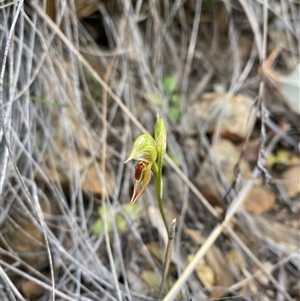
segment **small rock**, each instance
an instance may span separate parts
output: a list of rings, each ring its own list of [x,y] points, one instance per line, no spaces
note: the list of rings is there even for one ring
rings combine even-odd
[[[20,289],[22,293],[27,300],[32,299],[36,299],[42,295],[44,290],[43,288],[33,281],[27,280],[23,282],[22,283]]]
[[[226,93],[208,93],[204,94],[200,100],[193,103],[188,107],[187,112],[182,119],[182,129],[189,135],[195,135],[198,131],[198,127],[204,127],[204,132],[213,133],[220,118],[221,118],[221,133],[222,137],[226,137],[232,140],[241,140],[245,138],[250,128],[251,128],[255,121],[255,114],[252,108],[254,102],[253,99],[247,96],[239,94],[234,96],[227,100],[226,97]]]

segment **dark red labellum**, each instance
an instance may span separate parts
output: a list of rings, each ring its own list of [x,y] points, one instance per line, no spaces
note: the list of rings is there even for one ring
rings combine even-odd
[[[144,164],[141,162],[140,162],[136,165],[135,172],[134,176],[136,181],[139,181],[141,179],[142,173],[145,168]]]

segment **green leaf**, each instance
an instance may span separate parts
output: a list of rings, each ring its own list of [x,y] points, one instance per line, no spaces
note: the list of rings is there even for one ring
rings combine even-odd
[[[97,219],[92,228],[92,232],[97,235],[100,235],[104,233],[104,229],[102,220],[100,218],[98,219]]]
[[[275,164],[294,165],[296,165],[300,163],[300,159],[296,156],[293,155],[290,151],[286,150],[278,150],[275,154],[273,153],[269,155],[266,162],[267,166],[272,166]]]
[[[181,99],[180,95],[176,93],[174,95],[173,93],[170,99],[170,105],[175,107],[175,105],[178,109],[180,107]]]
[[[163,89],[165,93],[171,93],[177,88],[178,84],[178,83],[175,77],[173,76],[167,76],[165,77],[164,78],[162,84]]]
[[[126,231],[128,226],[125,218],[124,218],[119,214],[114,217],[113,217],[109,208],[106,208],[105,212],[102,206],[99,206],[98,209],[99,218],[96,221],[92,227],[92,232],[97,235],[101,235],[104,234],[104,227],[103,220],[104,214],[106,211],[107,224],[108,228],[108,233],[111,233],[113,230],[113,223],[116,223],[117,228],[122,232]],[[141,205],[136,203],[137,204],[125,204],[122,206],[127,215],[132,219],[136,219],[141,216],[142,211],[142,207]]]
[[[102,219],[100,218],[98,219],[97,219],[92,228],[93,233],[97,235],[101,235],[105,233],[104,224]],[[108,233],[111,233],[113,229],[113,220],[111,219],[109,220],[107,220],[107,227]]]
[[[125,232],[127,229],[127,223],[126,221],[122,216],[118,215],[116,217],[116,223],[117,227],[121,232]]]
[[[113,229],[114,218],[113,217],[109,208],[106,208],[105,212],[103,206],[99,206],[98,209],[99,218],[97,219],[92,228],[93,233],[99,235],[104,234],[105,229],[104,228],[103,218],[105,213],[106,213],[106,217],[107,223],[108,233],[111,233]]]
[[[172,119],[175,123],[179,123],[181,116],[180,103],[181,105],[181,98],[179,94],[175,93],[176,94],[172,94],[169,103],[169,115],[170,119]]]
[[[124,204],[123,207],[124,210],[128,216],[132,219],[136,219],[141,216],[142,210],[142,206],[140,204],[136,203],[134,204]]]
[[[101,218],[103,218],[104,214],[106,214],[107,218],[110,214],[110,212],[109,208],[106,207],[105,209],[107,210],[104,210],[104,207],[100,206],[98,208],[98,213]]]
[[[178,123],[180,121],[181,113],[179,109],[177,108],[172,107],[170,108],[169,109],[169,117],[176,123]]]

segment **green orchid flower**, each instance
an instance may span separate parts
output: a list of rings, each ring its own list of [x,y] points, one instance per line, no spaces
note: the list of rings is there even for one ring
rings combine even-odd
[[[151,174],[152,166],[155,171],[157,155],[156,143],[152,136],[148,134],[141,134],[135,141],[130,155],[124,163],[126,163],[131,160],[137,160],[138,162],[135,167],[134,176],[134,185],[133,194],[131,200],[131,204],[135,203],[140,196],[144,191],[148,185],[151,179]]]
[[[162,119],[158,114],[157,119],[154,129],[154,138],[148,134],[141,134],[135,141],[130,155],[125,162],[126,163],[131,160],[137,160],[138,162],[135,167],[134,176],[134,185],[133,194],[131,199],[131,203],[135,203],[140,196],[144,191],[150,182],[151,178],[151,171],[153,172],[155,180],[157,199],[161,215],[168,233],[169,231],[167,224],[162,202],[163,190],[162,171],[163,161],[166,150],[167,132]]]
[[[163,275],[159,295],[161,295],[164,283],[166,279],[170,263],[172,251],[175,227],[175,218],[172,223],[171,230],[169,230],[163,207],[163,202],[162,200],[163,192],[162,169],[164,156],[166,152],[167,132],[163,120],[158,114],[154,129],[154,138],[148,134],[141,134],[135,141],[130,155],[125,162],[126,163],[131,160],[136,160],[138,161],[135,167],[134,176],[134,185],[133,194],[131,200],[131,204],[135,203],[140,196],[144,191],[150,182],[151,178],[151,171],[154,175],[157,199],[159,210],[169,237],[168,245],[166,250]]]

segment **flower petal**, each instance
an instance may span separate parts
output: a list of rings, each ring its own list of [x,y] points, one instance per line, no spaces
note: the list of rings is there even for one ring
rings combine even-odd
[[[148,134],[141,134],[135,141],[130,155],[126,161],[123,163],[126,163],[132,159],[145,162],[148,163],[152,163],[156,161],[157,155],[156,143],[152,136]]]
[[[148,166],[146,166],[141,162],[139,162],[136,166],[135,176],[135,180],[133,194],[131,201],[132,204],[135,203],[140,196],[144,191],[148,185],[151,179],[151,164],[148,164]],[[138,176],[139,176],[141,166],[145,168],[141,171],[141,175],[137,180],[136,178],[137,174],[136,173],[138,169]],[[139,185],[142,184],[142,186],[139,192],[137,193]]]

